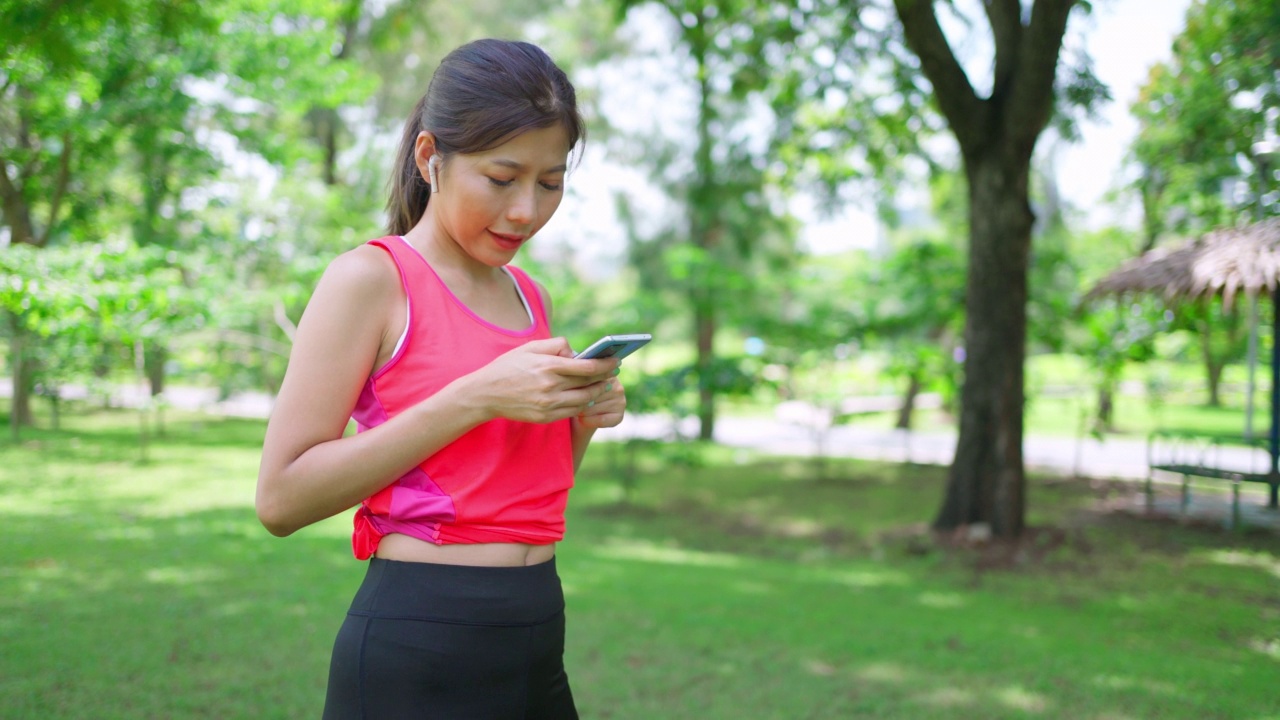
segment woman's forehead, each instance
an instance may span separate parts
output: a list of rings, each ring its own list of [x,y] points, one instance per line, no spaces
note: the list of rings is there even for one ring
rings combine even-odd
[[[561,125],[557,124],[546,128],[534,128],[520,133],[500,144],[487,150],[475,153],[476,158],[481,159],[517,170],[535,169],[538,173],[556,170],[564,170],[570,149],[567,130]]]

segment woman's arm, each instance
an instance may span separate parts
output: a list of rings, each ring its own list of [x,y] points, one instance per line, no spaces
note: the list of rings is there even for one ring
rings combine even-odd
[[[395,267],[377,248],[363,246],[337,258],[326,271],[300,320],[286,375],[269,421],[260,468],[256,503],[260,521],[274,534],[283,536],[354,506],[475,426],[498,416],[538,423],[574,416],[603,392],[603,381],[616,364],[559,357],[569,349],[562,338],[532,342],[509,352],[478,371],[457,379],[435,394],[383,424],[353,436],[342,437],[350,415],[387,335],[394,305],[404,301]]]

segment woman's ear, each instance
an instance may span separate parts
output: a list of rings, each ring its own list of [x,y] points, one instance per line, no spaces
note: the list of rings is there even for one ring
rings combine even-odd
[[[437,191],[436,175],[438,174],[438,166],[441,161],[436,149],[435,139],[433,134],[427,131],[421,131],[416,138],[414,152],[415,163],[423,180],[431,185],[433,193]]]

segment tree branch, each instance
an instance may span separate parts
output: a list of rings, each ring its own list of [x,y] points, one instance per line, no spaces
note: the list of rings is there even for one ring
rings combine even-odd
[[[11,231],[11,242],[17,243],[35,244],[31,226],[31,213],[19,187],[15,185],[9,175],[9,162],[0,151],[0,199],[3,209],[3,216]],[[20,175],[18,182],[23,182]]]
[[[49,217],[46,226],[34,244],[38,247],[43,247],[47,242],[57,221],[61,203],[70,180],[70,159],[72,151],[72,139],[70,131],[64,133],[62,150],[59,160],[59,168],[50,203]]]
[[[274,302],[273,307],[273,315],[275,323],[288,338],[292,342],[295,337],[297,327],[288,316],[283,302],[277,298]]]
[[[342,38],[341,47],[338,52],[334,55],[334,59],[342,60],[349,57],[352,46],[355,41],[357,31],[362,12],[363,0],[350,0],[342,10],[340,18]]]
[[[1020,0],[983,0],[983,6],[993,33],[995,49],[995,64],[992,91],[992,98],[999,98],[1007,93],[1009,82],[1018,64],[1021,37],[1023,29],[1021,17],[1022,10]]]
[[[255,334],[237,329],[226,328],[215,331],[216,341],[232,344],[238,347],[258,349],[281,357],[288,358],[292,346]]]
[[[1069,15],[1077,0],[1036,0],[1027,29],[1022,33],[1018,67],[1015,73],[1005,116],[1005,129],[1015,146],[1029,155],[1037,138],[1051,117],[1055,92],[1055,80],[1058,62]]]
[[[893,0],[909,46],[920,60],[922,69],[932,86],[940,109],[953,131],[963,151],[967,152],[981,144],[984,132],[985,103],[977,96],[969,79],[958,62],[938,22],[933,0]]]

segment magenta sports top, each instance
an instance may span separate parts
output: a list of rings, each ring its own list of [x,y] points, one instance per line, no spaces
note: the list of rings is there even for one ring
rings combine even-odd
[[[543,424],[520,422],[500,418],[481,424],[427,458],[395,482],[363,501],[354,516],[353,550],[359,560],[373,556],[383,535],[401,533],[436,544],[501,543],[551,544],[563,538],[566,500],[574,481],[570,420]],[[530,327],[510,331],[485,321],[464,305],[448,288],[422,256],[402,238],[391,236],[369,242],[390,254],[396,265],[409,303],[406,335],[391,359],[366,382],[352,414],[361,432],[384,422],[502,354],[532,340],[552,337],[539,291],[527,274],[513,266],[507,268],[530,314]]]

